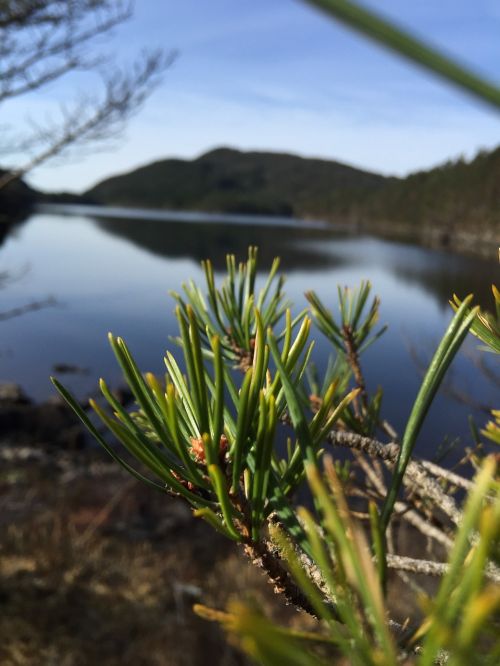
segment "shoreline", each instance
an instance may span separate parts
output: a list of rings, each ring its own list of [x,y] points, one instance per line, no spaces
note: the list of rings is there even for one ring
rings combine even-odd
[[[186,224],[205,221],[209,224],[216,221],[229,223],[254,225],[259,218],[263,225],[287,226],[338,231],[354,235],[366,234],[385,239],[406,242],[431,249],[447,251],[470,256],[474,256],[488,260],[497,258],[500,241],[500,229],[496,235],[493,228],[484,228],[479,231],[463,227],[434,227],[423,224],[419,229],[411,228],[405,222],[368,221],[358,218],[354,220],[347,218],[319,217],[311,215],[280,216],[265,214],[251,214],[233,211],[179,210],[148,208],[137,208],[125,206],[98,205],[88,202],[51,202],[43,201],[36,204],[29,213],[35,213],[39,210],[64,215],[70,215],[88,212],[94,214],[101,212],[103,217],[118,218],[143,219],[163,221],[177,220]]]
[[[408,229],[407,225],[403,224],[395,225],[391,223],[379,223],[359,224],[358,230],[388,240],[397,240],[422,246],[432,250],[450,251],[457,254],[477,257],[487,260],[493,260],[498,258],[500,239],[500,232],[495,236],[494,230],[488,229],[479,234],[467,229],[442,229],[423,226],[420,230]]]

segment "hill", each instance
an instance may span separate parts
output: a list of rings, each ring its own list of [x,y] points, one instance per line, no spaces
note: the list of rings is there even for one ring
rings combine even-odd
[[[500,146],[491,152],[482,151],[471,161],[459,160],[446,163],[431,170],[414,173],[403,179],[389,178],[332,161],[299,157],[294,155],[262,152],[244,152],[227,148],[214,150],[194,160],[165,159],[124,174],[106,179],[82,195],[66,193],[54,194],[36,192],[20,180],[0,192],[0,219],[13,220],[36,202],[75,203],[93,203],[128,207],[220,212],[257,213],[329,220],[373,233],[416,240],[432,246],[445,246],[492,255],[500,243]]]
[[[389,182],[382,188],[360,203],[345,207],[344,213],[350,215],[351,220],[373,228],[406,231],[433,236],[438,240],[452,244],[483,241],[492,246],[500,244],[500,147],[490,152],[482,151],[470,162],[460,159],[454,162],[448,162],[431,170],[418,172],[396,182]]]
[[[451,245],[459,248],[491,252],[500,239],[500,147],[490,152],[482,151],[470,163],[462,159],[444,164],[433,169],[412,174],[405,178],[388,178],[332,161],[303,158],[294,155],[259,152],[246,152],[225,148],[214,150],[192,161],[173,159],[162,160],[128,173],[107,179],[84,194],[98,204],[222,212],[279,214],[336,221],[373,232],[413,238],[432,245]]]
[[[21,179],[17,179],[0,189],[0,224],[15,221],[25,215],[31,208],[37,200],[39,196],[38,192],[29,186]],[[7,173],[4,169],[0,169],[0,178]]]
[[[84,194],[98,203],[111,205],[219,212],[259,213],[313,217],[326,217],[333,211],[356,199],[363,199],[372,192],[381,188],[389,179],[333,161],[302,158],[294,155],[262,152],[244,152],[227,148],[219,148],[191,161],[176,159],[162,160],[125,174],[106,179]]]

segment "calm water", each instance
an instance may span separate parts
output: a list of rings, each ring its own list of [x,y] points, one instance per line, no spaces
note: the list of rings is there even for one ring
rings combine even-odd
[[[363,360],[369,388],[385,387],[385,415],[401,430],[418,388],[422,362],[428,361],[452,314],[447,300],[454,291],[462,296],[472,290],[483,305],[489,305],[489,285],[500,278],[496,263],[368,237],[354,237],[324,229],[324,225],[306,226],[295,220],[209,216],[135,212],[128,217],[118,209],[105,216],[98,208],[73,207],[44,208],[6,235],[0,247],[0,313],[51,297],[55,302],[39,310],[0,322],[0,380],[19,382],[32,397],[43,400],[54,393],[48,379],[57,364],[78,365],[85,373],[63,375],[64,382],[81,397],[94,392],[97,377],[104,376],[114,385],[122,381],[105,338],[109,330],[126,338],[142,369],[163,372],[162,357],[176,328],[169,290],[179,290],[183,281],[192,278],[201,282],[200,260],[209,256],[222,272],[228,250],[243,258],[248,244],[259,244],[262,268],[267,269],[273,256],[281,256],[289,294],[298,309],[304,305],[303,291],[313,288],[329,306],[336,307],[336,285],[357,285],[363,277],[369,279],[382,300],[381,323],[389,323],[389,331],[367,353]],[[470,338],[452,368],[448,389],[434,404],[419,442],[420,452],[431,456],[446,435],[467,437],[467,413],[473,413],[482,424],[481,405],[498,405],[499,366],[492,356],[478,354],[476,341]],[[320,337],[314,355],[319,366],[326,362],[329,347]],[[448,391],[472,397],[478,406],[463,406]],[[496,383],[475,367],[481,361],[496,378]]]

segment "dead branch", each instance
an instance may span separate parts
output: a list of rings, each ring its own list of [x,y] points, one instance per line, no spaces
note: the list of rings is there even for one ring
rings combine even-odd
[[[9,170],[0,177],[0,190],[39,165],[57,156],[67,155],[69,149],[86,145],[99,146],[120,134],[126,121],[136,112],[161,81],[163,74],[175,59],[175,52],[167,53],[160,49],[144,51],[131,67],[122,70],[110,64],[109,59],[100,54],[89,56],[96,39],[108,33],[131,16],[132,6],[128,0],[73,0],[69,3],[62,0],[19,2],[9,0],[0,4],[0,103],[36,90],[75,71],[100,71],[102,93],[100,97],[91,95],[81,96],[70,109],[61,106],[59,117],[45,123],[33,122],[33,130],[20,137],[7,150],[22,164]]]
[[[52,297],[50,297],[42,301],[37,301],[2,312],[0,312],[0,321],[5,321],[17,317],[21,316],[29,312],[38,311],[45,308],[50,307],[57,305],[57,301]]]
[[[414,460],[409,463],[403,483],[412,491],[436,504],[455,524],[459,524],[461,519],[461,513],[452,497],[446,494],[434,478],[430,478],[426,469],[419,461]],[[384,444],[374,439],[354,433],[343,431],[332,431],[328,437],[329,442],[335,445],[363,452],[371,457],[378,458],[392,465],[396,462],[399,452],[399,445],[395,443]],[[439,469],[441,478],[449,477],[449,472],[437,466],[433,466],[434,471]]]
[[[443,576],[447,574],[449,570],[449,565],[445,563],[434,562],[429,560],[418,559],[387,553],[387,564],[389,568],[429,576]],[[500,575],[498,571],[486,569],[485,575],[490,581],[500,584]]]

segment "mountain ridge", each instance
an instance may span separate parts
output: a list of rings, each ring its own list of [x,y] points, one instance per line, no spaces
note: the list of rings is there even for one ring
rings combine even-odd
[[[243,212],[317,216],[328,214],[330,208],[345,199],[346,195],[354,190],[358,194],[365,193],[382,185],[387,177],[338,162],[317,158],[307,158],[291,154],[260,151],[242,151],[225,146],[207,152],[192,160],[173,158],[155,161],[126,173],[110,177],[85,192],[84,196],[103,204],[220,212]]]
[[[227,147],[216,148],[193,159],[167,158],[106,178],[82,194],[37,192],[21,181],[0,193],[0,218],[11,219],[17,210],[38,203],[81,203],[128,207],[227,213],[281,215],[339,223],[354,230],[419,241],[432,246],[442,246],[494,256],[500,243],[500,146],[490,151],[481,151],[469,162],[462,158],[400,178],[381,175],[338,162],[283,153],[256,151],[247,152]]]
[[[192,160],[174,158],[159,160],[104,180],[85,192],[84,197],[100,204],[217,212],[276,214],[341,222],[372,230],[391,228],[406,233],[425,234],[450,238],[455,234],[484,236],[490,244],[500,240],[500,146],[490,151],[481,151],[469,162],[462,158],[410,174],[404,178],[385,176],[338,162],[324,159],[303,157],[291,154],[260,151],[243,151],[226,147],[211,150]]]

